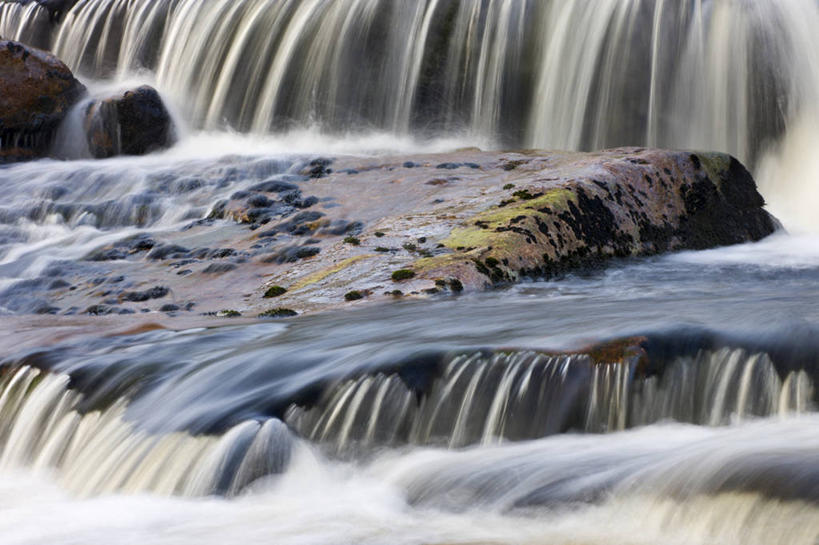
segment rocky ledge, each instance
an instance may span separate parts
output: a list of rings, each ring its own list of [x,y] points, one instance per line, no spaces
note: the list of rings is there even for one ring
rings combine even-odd
[[[224,158],[212,169],[193,172],[184,169],[179,180],[164,174],[150,192],[228,185],[236,188],[228,199],[211,205],[203,216],[172,229],[143,232],[95,249],[79,262],[52,265],[39,277],[0,292],[0,302],[7,308],[26,313],[102,315],[156,313],[172,316],[276,318],[405,297],[436,297],[500,287],[527,278],[552,278],[573,269],[603,266],[609,259],[652,255],[673,250],[698,249],[759,240],[777,229],[749,173],[738,160],[724,154],[625,148],[592,153],[531,151],[506,153],[464,150],[446,154],[294,159],[283,173],[281,163],[262,158]],[[39,208],[67,217],[97,218],[102,228],[110,210],[60,202]],[[150,218],[148,195],[133,197],[134,213]]]
[[[413,295],[482,290],[530,278],[551,278],[573,269],[599,266],[609,259],[651,255],[674,250],[701,249],[759,240],[776,230],[776,222],[763,208],[763,200],[751,175],[739,161],[725,154],[626,148],[593,153],[533,152],[499,154],[467,151],[451,156],[406,158],[373,168],[347,169],[318,183],[321,196],[333,195],[350,217],[361,218],[365,230],[324,250],[319,257],[273,270],[268,285],[289,304],[345,297],[349,300],[409,294]],[[333,223],[329,213],[314,221],[314,228]]]

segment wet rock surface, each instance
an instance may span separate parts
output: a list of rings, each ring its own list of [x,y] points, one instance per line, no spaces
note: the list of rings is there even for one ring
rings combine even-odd
[[[0,163],[24,160],[45,156],[51,146],[56,129],[71,108],[85,93],[85,88],[62,62],[51,54],[16,42],[0,40]]]
[[[248,319],[270,312],[269,295],[275,286],[277,308],[301,314],[332,308],[405,298],[445,297],[501,286],[528,278],[551,278],[578,268],[599,267],[612,258],[636,257],[683,249],[698,249],[757,240],[775,231],[776,221],[766,213],[752,177],[738,161],[726,155],[627,148],[594,153],[545,152],[501,153],[470,150],[455,153],[389,157],[306,157],[281,160],[243,156],[127,169],[118,164],[92,163],[61,174],[48,165],[28,163],[32,189],[29,198],[0,206],[0,251],[7,252],[31,239],[21,222],[45,227],[56,220],[74,233],[98,232],[99,244],[83,243],[81,254],[54,259],[34,277],[7,284],[0,293],[0,304],[6,313],[75,316],[166,314],[215,318],[227,308]],[[440,165],[456,165],[453,183],[429,184],[442,177]],[[98,191],[121,183],[128,191]]]
[[[175,141],[174,127],[171,117],[158,92],[150,86],[142,86],[116,95],[95,100],[88,104],[85,114],[84,125],[91,155],[96,158],[105,158],[121,155],[142,155],[170,147]]]

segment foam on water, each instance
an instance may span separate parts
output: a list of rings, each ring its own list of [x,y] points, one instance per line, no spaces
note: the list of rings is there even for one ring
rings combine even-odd
[[[300,155],[342,155],[373,156],[390,154],[439,153],[470,147],[492,150],[495,146],[491,140],[467,135],[453,135],[446,137],[428,139],[379,131],[356,131],[348,134],[327,132],[316,126],[290,130],[282,134],[258,135],[223,131],[194,133],[171,149],[158,156],[170,159],[200,159],[222,155],[277,156]]]
[[[782,231],[759,242],[695,252],[690,251],[673,254],[665,258],[672,263],[719,266],[747,266],[766,270],[807,270],[819,268],[819,234],[806,233],[790,235]]]
[[[782,220],[787,228],[795,232],[818,233],[819,228],[819,155],[816,151],[819,147],[819,105],[814,109],[809,109],[795,122],[783,139],[760,163],[756,176],[761,192],[769,204],[769,210]],[[812,251],[816,251],[819,246],[814,240]]]

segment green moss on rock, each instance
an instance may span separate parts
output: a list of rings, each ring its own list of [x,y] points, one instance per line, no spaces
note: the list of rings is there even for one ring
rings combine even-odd
[[[399,282],[407,280],[414,278],[416,273],[414,271],[407,269],[399,269],[392,273],[391,277],[394,282]]]
[[[268,289],[264,294],[264,298],[274,298],[283,295],[287,292],[287,289],[277,285],[278,286],[273,286]]]
[[[261,313],[259,315],[260,318],[280,318],[297,316],[299,314],[297,312],[287,308],[274,308]]]
[[[358,300],[363,299],[364,295],[359,291],[355,290],[348,292],[344,295],[345,300],[348,301],[354,301]]]

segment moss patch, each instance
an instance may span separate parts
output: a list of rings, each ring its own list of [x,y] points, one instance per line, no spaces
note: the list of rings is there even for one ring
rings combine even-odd
[[[513,196],[521,200],[532,200],[536,198],[536,196],[532,194],[527,190],[523,189],[524,190],[514,191]]]
[[[280,286],[272,286],[264,293],[264,298],[271,298],[278,297],[285,294],[288,290]]]
[[[545,216],[545,212],[540,211],[545,208],[552,209],[563,209],[569,201],[576,201],[576,196],[573,191],[563,188],[554,188],[523,202],[515,203],[502,207],[494,207],[472,218],[473,225],[469,227],[454,229],[449,236],[442,243],[450,249],[464,250],[472,248],[499,247],[505,247],[509,242],[520,238],[516,233],[503,230],[514,220],[522,217]]]
[[[406,269],[399,269],[392,273],[391,277],[394,282],[399,282],[407,280],[414,278],[416,273],[414,271]]]
[[[345,300],[348,301],[354,301],[358,300],[363,299],[364,295],[359,291],[355,290],[348,292],[344,295]]]
[[[284,308],[274,308],[261,313],[259,315],[260,318],[278,318],[298,316],[297,312],[290,309]]]
[[[696,157],[710,179],[716,184],[720,184],[724,175],[730,168],[731,158],[728,154],[713,152],[699,152],[691,156]]]

